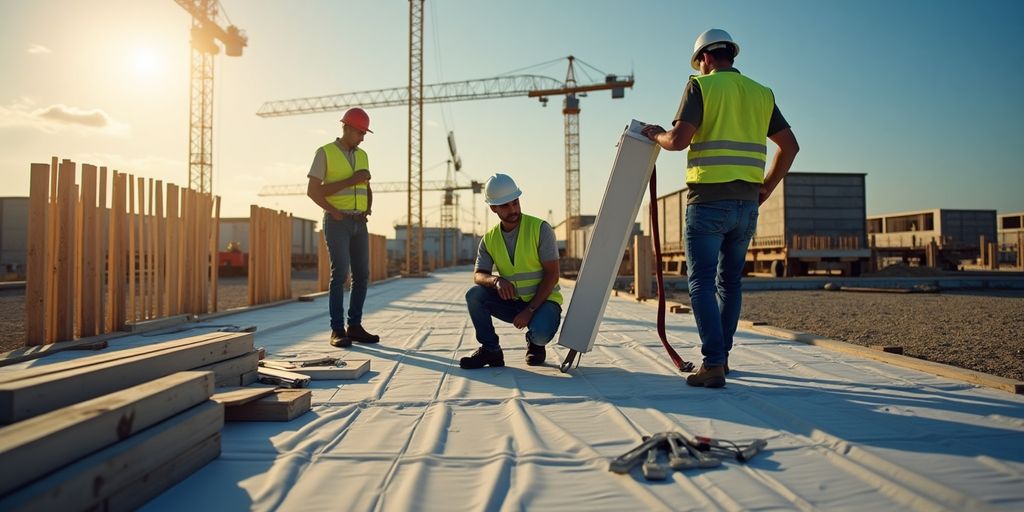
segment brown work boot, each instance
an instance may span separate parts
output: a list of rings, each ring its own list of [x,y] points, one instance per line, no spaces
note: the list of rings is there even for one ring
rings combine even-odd
[[[347,336],[353,341],[361,343],[377,343],[380,341],[380,337],[369,333],[360,325],[349,325],[347,329]]]
[[[330,345],[341,348],[349,347],[352,345],[352,341],[343,331],[332,329],[330,340]]]
[[[526,364],[530,366],[538,366],[544,364],[546,357],[546,346],[533,344],[532,342],[527,341],[527,352],[525,358]]]
[[[687,384],[698,387],[719,388],[725,386],[726,383],[724,370],[724,366],[706,367],[703,364],[697,372],[687,377]]]

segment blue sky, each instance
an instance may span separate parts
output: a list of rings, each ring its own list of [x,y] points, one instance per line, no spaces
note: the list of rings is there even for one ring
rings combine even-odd
[[[710,9],[697,2],[427,0],[426,6],[425,83],[485,78],[572,54],[608,73],[635,73],[636,86],[618,101],[603,93],[592,93],[581,102],[581,169],[582,213],[597,213],[621,129],[633,118],[668,125],[690,71],[687,61],[696,35],[711,26],[729,30],[742,47],[736,67],[773,90],[802,147],[793,171],[867,172],[867,212],[873,214],[937,207],[995,209],[1001,213],[1024,210],[1023,178],[1024,41],[1017,35],[1024,24],[1024,3],[1008,1],[957,2],[947,1],[722,1]],[[29,164],[58,156],[187,184],[189,16],[172,1],[0,0],[0,56],[5,74],[0,84],[0,195],[27,195]],[[407,84],[408,2],[398,0],[320,1],[221,0],[232,22],[246,31],[251,41],[242,58],[217,58],[214,191],[224,197],[223,216],[245,216],[251,203],[318,219],[318,208],[303,197],[260,198],[256,194],[263,185],[302,183],[315,149],[338,134],[338,113],[263,119],[254,114],[264,101],[399,86]],[[465,166],[463,182],[505,171],[520,181],[525,211],[560,222],[564,214],[564,136],[560,100],[553,99],[547,108],[526,97],[425,106],[424,179],[443,180],[447,130],[454,130]],[[406,179],[406,109],[371,109],[373,134],[364,142],[376,182]],[[370,230],[393,237],[392,224],[405,222],[404,194],[378,194]],[[658,184],[665,193],[683,186],[683,153],[661,153]],[[429,225],[438,223],[440,193],[426,193],[424,216]],[[474,197],[463,192],[460,217],[469,231]],[[564,61],[529,71],[564,79]],[[480,228],[486,211],[476,205]]]

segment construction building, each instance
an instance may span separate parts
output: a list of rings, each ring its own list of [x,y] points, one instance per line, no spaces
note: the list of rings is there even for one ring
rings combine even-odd
[[[28,207],[29,201],[27,197],[0,197],[0,281],[21,280],[25,279],[26,269],[28,216]]]
[[[767,273],[778,277],[805,275],[814,271],[840,271],[846,275],[856,276],[866,269],[871,257],[865,238],[865,173],[805,173],[791,172],[760,208],[757,229],[748,249],[748,272]],[[659,226],[663,271],[682,275],[686,273],[684,236],[687,188],[658,197]],[[649,217],[644,217],[645,233],[651,233]]]
[[[997,232],[1000,255],[1000,263],[1007,263],[1014,266],[1024,268],[1024,258],[1021,257],[1021,248],[1024,243],[1024,212],[1003,214],[998,216]]]
[[[929,264],[928,247],[932,245],[937,253],[931,266],[955,270],[963,260],[983,259],[979,257],[984,243],[996,242],[996,210],[964,210],[939,208],[933,209],[878,215],[867,217],[868,244],[876,253],[880,266],[899,261]]]
[[[436,267],[453,265],[453,253],[455,260],[454,264],[468,264],[475,261],[478,245],[480,238],[470,233],[463,233],[460,229],[433,227],[423,227],[423,260],[428,263],[433,261]],[[393,262],[403,262],[405,258],[405,249],[407,229],[406,225],[395,225],[395,238],[387,241],[389,260]]]
[[[295,268],[315,268],[317,261],[319,234],[316,230],[318,221],[296,217],[292,217],[292,263]],[[249,241],[250,219],[246,217],[236,217],[234,218],[221,218],[219,231],[218,250],[222,252],[234,252],[249,253]],[[222,264],[226,261],[222,258]]]

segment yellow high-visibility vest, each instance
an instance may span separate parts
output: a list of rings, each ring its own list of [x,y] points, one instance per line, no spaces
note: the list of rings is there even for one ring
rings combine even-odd
[[[767,151],[766,136],[774,105],[774,97],[771,90],[737,72],[714,72],[694,77],[700,87],[703,100],[703,120],[694,135],[689,149],[686,176],[686,183],[721,183],[739,180],[755,183],[763,183]]]
[[[355,151],[355,169],[334,141],[322,146],[326,157],[326,173],[323,182],[325,184],[341,181],[350,178],[357,170],[368,170],[368,158],[366,152],[358,147]],[[329,203],[343,212],[349,213],[364,212],[368,211],[368,184],[365,182],[346,188],[326,198]]]
[[[515,251],[514,265],[509,255],[501,230],[501,223],[496,224],[484,237],[484,245],[494,262],[500,276],[516,285],[517,299],[528,302],[533,298],[544,275],[539,251],[541,219],[523,214],[521,218]],[[554,289],[547,299],[561,305],[563,301],[560,291],[560,286],[556,284]]]

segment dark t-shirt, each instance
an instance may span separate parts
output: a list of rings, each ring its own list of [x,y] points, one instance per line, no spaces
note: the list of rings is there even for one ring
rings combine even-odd
[[[703,184],[687,183],[687,203],[691,204],[733,199],[758,201],[760,184],[737,180],[732,182]],[[704,111],[702,94],[699,84],[695,79],[691,78],[686,86],[680,108],[673,125],[678,122],[683,121],[699,128],[702,124]],[[790,127],[777,106],[774,105],[766,136],[770,136]],[[734,68],[716,71],[719,72],[739,72]]]

